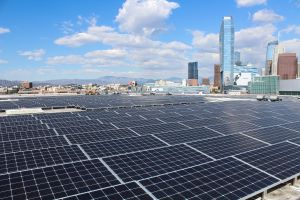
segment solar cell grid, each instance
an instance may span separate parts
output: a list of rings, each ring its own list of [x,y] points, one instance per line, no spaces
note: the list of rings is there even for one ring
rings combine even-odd
[[[257,120],[257,118],[253,116],[246,114],[238,114],[240,115],[228,116],[224,116],[219,118],[225,121],[233,122],[242,121]]]
[[[218,118],[203,118],[205,119],[200,119],[185,121],[181,121],[181,123],[188,126],[188,127],[195,128],[199,127],[208,126],[215,124],[221,124],[226,123],[226,122]]]
[[[136,137],[126,138],[115,140],[106,141],[94,143],[85,144],[81,145],[85,152],[92,158],[97,158],[114,155],[127,153],[154,148],[165,146],[167,145],[154,137],[150,135],[146,135],[148,136],[142,136]]]
[[[239,121],[241,122],[236,122],[223,124],[207,126],[210,128],[221,133],[226,135],[238,132],[247,131],[245,130],[250,130],[255,129],[260,127],[258,126],[247,122],[243,122]]]
[[[296,138],[294,139],[288,140],[296,144],[300,145],[300,138]]]
[[[123,199],[130,200],[152,200],[152,199],[143,189],[139,187],[137,183],[133,182],[125,184],[110,187],[105,189],[98,190],[70,197],[64,198],[64,200],[89,200],[93,199],[110,200],[125,200]]]
[[[169,132],[157,134],[155,136],[168,143],[169,144],[173,145],[174,144],[178,144],[192,141],[205,139],[215,137],[222,136],[222,135],[216,132],[206,128],[202,127],[203,128],[198,128],[182,130]]]
[[[195,115],[191,115],[193,114],[189,115],[174,117],[170,117],[172,116],[162,118],[161,116],[159,119],[167,123],[170,122],[175,122],[184,121],[191,120],[200,119],[200,117]]]
[[[162,113],[160,114],[146,114],[140,115],[143,117],[147,119],[155,118],[159,118],[174,117],[178,117],[182,116],[176,113]]]
[[[221,137],[210,139],[192,142],[187,144],[189,145],[208,155],[217,159],[218,159],[230,156],[248,151],[266,146],[268,146],[264,143],[260,142],[256,140],[243,135],[237,134],[232,134],[234,135],[229,135]]]
[[[113,124],[117,127],[121,128],[132,127],[144,126],[146,125],[159,124],[163,123],[162,121],[155,119],[149,119],[145,120],[141,120],[129,121],[130,122],[126,121],[122,122],[121,120],[121,122],[115,121],[117,122],[112,122],[112,124]]]
[[[283,142],[252,151],[235,156],[244,161],[281,179],[285,179],[291,177],[300,172],[300,146],[295,145],[287,142]]]
[[[192,149],[185,145],[175,145],[177,146],[172,146],[155,149],[139,152],[122,155],[117,156],[109,157],[103,159],[114,172],[125,182],[143,179],[177,170],[211,161],[211,159]]]
[[[278,180],[271,177],[266,174],[232,158],[229,158],[220,160],[178,171],[141,181],[141,184],[145,186],[157,199],[174,199],[178,200],[191,199],[226,199],[235,200],[240,199],[255,192],[267,187],[272,184],[276,183]]]
[[[114,185],[120,184],[118,180],[112,175],[98,159],[82,161],[67,164],[48,167],[9,174],[0,176],[1,187],[0,194],[1,198],[28,199],[56,199],[65,197],[92,190],[95,190]]]
[[[167,123],[163,124],[158,124],[150,125],[146,126],[136,127],[131,128],[132,130],[141,135],[153,134],[158,133],[168,132],[172,131],[188,129],[189,128],[185,126],[178,123]]]
[[[295,138],[300,137],[300,132],[298,132],[279,126],[272,126],[274,127],[269,127],[257,129],[245,132],[243,133],[245,134],[258,139],[272,144],[285,141],[286,140]]]
[[[284,127],[287,128],[297,131],[299,131],[300,133],[300,122],[294,122],[292,123],[284,124]]]
[[[24,121],[8,122],[1,122],[0,124],[0,128],[3,127],[7,127],[20,126],[24,126],[34,124],[40,124],[42,123],[38,120],[29,120],[31,121],[26,120],[28,121]]]
[[[52,137],[35,138],[33,140],[32,138],[24,140],[18,140],[12,141],[0,142],[0,154],[7,153],[23,151],[37,149],[53,147],[60,146],[68,145],[68,143],[63,136],[54,136]]]
[[[96,120],[84,120],[76,121],[72,121],[64,122],[63,120],[60,122],[49,124],[47,125],[51,128],[58,128],[80,126],[96,125],[100,124],[100,122]]]
[[[288,122],[295,122],[300,121],[300,115],[296,114],[287,114],[283,115],[279,115],[275,117],[283,120],[284,120]]]
[[[92,132],[100,131],[103,130],[116,129],[113,125],[109,124],[101,124],[97,125],[89,125],[81,126],[67,127],[54,129],[58,132],[59,135],[63,135],[79,133]]]
[[[40,120],[44,123],[50,124],[54,123],[63,122],[61,121],[65,122],[76,121],[80,121],[89,120],[88,118],[84,117],[68,117],[66,118],[60,118],[46,119]]]
[[[42,129],[38,130],[24,131],[16,132],[4,133],[0,134],[0,141],[8,141],[24,139],[33,138],[41,137],[54,136],[56,135],[55,131],[52,129]]]
[[[19,132],[34,130],[48,129],[46,128],[48,127],[44,124],[28,124],[30,125],[19,126],[5,127],[1,127],[0,130],[0,134],[6,133]]]
[[[127,123],[126,122],[130,123],[132,121],[136,121],[143,120],[145,119],[139,116],[133,116],[135,117],[129,116],[125,116],[127,117],[119,117],[103,118],[99,118],[99,120],[103,123],[110,123],[119,122],[123,122]]]
[[[273,117],[264,117],[264,118],[252,120],[247,121],[247,122],[263,127],[271,126],[275,125],[286,124],[287,122],[281,119],[280,119]]]
[[[0,155],[0,160],[2,161],[0,165],[0,174],[11,173],[11,172],[20,171],[42,167],[65,163],[88,159],[86,157],[78,147],[79,146],[73,145],[75,146],[67,146],[52,148],[39,149],[20,152],[9,153]]]

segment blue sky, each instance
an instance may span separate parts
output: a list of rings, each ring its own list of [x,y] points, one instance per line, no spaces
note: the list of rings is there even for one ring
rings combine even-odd
[[[199,77],[213,76],[213,64],[219,62],[218,53],[218,35],[222,17],[228,15],[234,17],[235,31],[235,49],[241,52],[242,61],[261,67],[264,65],[265,53],[267,42],[274,40],[280,35],[280,42],[288,52],[295,52],[300,56],[300,0],[161,0],[116,0],[110,1],[88,0],[28,0],[24,1],[14,0],[0,0],[0,78],[12,80],[43,80],[67,78],[95,78],[108,75],[133,77],[157,78],[178,77],[185,78],[187,74],[187,61],[199,61]]]

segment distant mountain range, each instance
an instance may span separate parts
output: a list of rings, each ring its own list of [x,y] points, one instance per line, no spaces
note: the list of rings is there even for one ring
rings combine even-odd
[[[122,84],[126,84],[129,82],[134,80],[138,82],[138,84],[145,83],[152,83],[160,79],[153,79],[137,78],[121,77],[109,76],[106,76],[95,79],[59,79],[55,80],[37,81],[33,81],[33,85],[35,86],[54,85],[60,85],[77,84],[81,85],[90,83],[103,85],[108,84],[117,83]],[[22,82],[20,81],[19,81],[0,80],[0,86],[6,86],[8,87],[18,85]],[[167,80],[175,82],[181,82],[182,79],[177,77],[171,77],[163,80]]]

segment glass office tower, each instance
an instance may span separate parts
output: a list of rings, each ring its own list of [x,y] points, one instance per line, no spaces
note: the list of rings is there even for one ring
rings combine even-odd
[[[275,75],[277,74],[273,74],[274,69],[272,69],[273,62],[272,64],[272,62],[274,55],[275,48],[278,46],[278,41],[271,41],[273,42],[269,42],[267,46],[266,57],[265,71],[265,75]]]
[[[233,18],[231,17],[226,16],[224,17],[223,18],[219,36],[219,40],[220,50],[219,48],[220,54],[221,74],[222,82],[222,86],[228,86],[233,85],[233,77],[234,57],[234,31]]]
[[[188,65],[188,79],[198,79],[198,62],[189,62]]]

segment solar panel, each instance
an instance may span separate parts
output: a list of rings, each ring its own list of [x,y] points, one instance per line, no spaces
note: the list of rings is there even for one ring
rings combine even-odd
[[[300,121],[300,115],[296,114],[287,114],[283,115],[279,115],[275,117],[283,120],[284,120],[288,122],[295,122]]]
[[[300,138],[296,138],[294,139],[288,140],[296,144],[300,145]]]
[[[33,138],[41,137],[54,136],[56,135],[55,131],[52,129],[42,129],[38,130],[24,131],[19,132],[3,133],[0,134],[0,141],[8,141],[24,139]]]
[[[157,199],[199,199],[207,200],[210,199],[224,199],[236,200],[244,198],[253,194],[279,181],[272,177],[233,158],[228,158],[211,162],[202,165],[191,167],[174,172],[140,181]]]
[[[59,128],[79,126],[83,126],[96,125],[100,124],[100,122],[96,120],[84,120],[74,121],[70,121],[64,122],[62,119],[61,122],[60,122],[49,124],[47,125],[51,128]]]
[[[79,133],[92,132],[99,131],[103,130],[116,129],[113,125],[109,124],[100,124],[96,125],[92,125],[78,126],[69,127],[59,128],[55,129],[56,131],[59,135],[63,135]]]
[[[192,142],[187,144],[198,150],[217,159],[218,159],[248,151],[266,146],[266,144],[258,141],[254,139],[246,137],[246,136],[238,134],[232,134],[234,135],[229,135],[221,137],[210,139]]]
[[[98,199],[105,200],[125,200],[123,199],[130,200],[152,200],[152,198],[141,188],[140,188],[138,184],[134,182],[129,183],[115,186],[114,186],[107,188],[81,194],[75,196],[64,198],[64,200],[81,200],[79,199],[86,200]]]
[[[263,127],[277,125],[281,124],[285,124],[288,123],[284,120],[273,117],[267,117],[263,118],[254,120],[251,120],[247,121],[247,122]]]
[[[1,164],[0,165],[0,174],[11,173],[11,172],[20,171],[42,167],[65,163],[88,159],[83,153],[78,147],[79,146],[73,145],[75,146],[66,146],[60,147],[31,150],[27,151],[10,153],[0,155]]]
[[[2,122],[0,123],[0,127],[6,127],[21,126],[25,126],[31,124],[40,124],[42,123],[38,120],[26,120],[28,121],[24,121],[8,122]]]
[[[211,161],[211,159],[200,153],[190,148],[185,145],[177,145],[175,146],[166,147],[150,150],[144,151],[122,155],[117,156],[109,157],[103,159],[114,172],[125,182],[143,179],[177,170]]]
[[[253,116],[246,114],[237,114],[239,115],[229,116],[227,115],[226,117],[226,115],[219,118],[221,119],[228,122],[246,121],[251,120],[256,120],[257,118]]]
[[[127,117],[122,116],[124,117],[119,117],[103,118],[98,118],[98,120],[99,120],[103,123],[119,122],[126,122],[130,123],[132,121],[143,120],[145,119],[139,116],[133,116],[135,117],[130,116],[125,116]],[[89,117],[92,119],[94,118]]]
[[[37,149],[53,147],[60,146],[68,145],[68,143],[63,136],[53,136],[53,137],[33,138],[31,138],[23,140],[18,140],[12,141],[0,142],[0,154],[7,153],[17,152],[22,151]]]
[[[125,128],[124,129],[106,130],[104,131],[90,132],[79,134],[73,134],[65,135],[72,144],[77,144],[90,143],[104,141],[110,140],[136,136],[138,135],[129,129]]]
[[[82,121],[89,120],[88,118],[84,117],[77,117],[73,116],[75,117],[61,118],[46,119],[40,120],[44,123],[50,124],[62,122],[63,120],[63,122],[78,121]]]
[[[160,133],[166,132],[180,130],[187,129],[189,128],[185,126],[178,123],[167,123],[163,124],[158,124],[145,126],[139,127],[134,127],[130,129],[141,135],[145,135],[149,134]]]
[[[148,119],[146,120],[142,120],[128,121],[130,122],[126,121],[122,122],[121,120],[121,122],[115,121],[117,122],[112,122],[112,124],[113,124],[117,127],[122,128],[131,127],[135,127],[148,125],[155,124],[159,124],[163,123],[163,122],[156,119]]]
[[[106,141],[94,143],[90,143],[81,145],[81,146],[88,155],[92,158],[97,158],[114,155],[127,153],[132,152],[149,149],[165,146],[167,145],[154,137],[150,135],[146,135],[148,136],[142,136],[136,137],[126,138],[115,140]]]
[[[201,118],[195,115],[184,115],[186,116],[170,117],[172,116],[162,118],[158,118],[161,120],[167,123],[170,122],[177,122],[182,121],[193,120]]]
[[[21,126],[5,127],[1,127],[0,130],[0,134],[7,133],[18,132],[34,130],[47,129],[47,126],[44,124],[27,124],[29,125]]]
[[[236,157],[244,161],[281,179],[285,179],[291,177],[300,172],[300,146],[299,146],[286,142],[276,144],[263,148],[245,153],[237,156]]]
[[[203,119],[200,119],[188,121],[182,121],[181,123],[188,126],[189,127],[194,128],[206,126],[214,124],[222,124],[226,123],[226,122],[218,118],[207,118]]]
[[[241,132],[246,130],[250,130],[254,129],[259,128],[259,126],[246,122],[234,122],[232,123],[231,123],[215,125],[208,126],[209,128],[219,132],[226,135],[238,132]]]
[[[169,144],[178,144],[192,141],[199,140],[216,137],[221,136],[223,135],[211,130],[204,127],[201,128],[198,128],[182,130],[169,132],[157,134],[155,136],[168,143]]]
[[[293,130],[298,131],[300,132],[300,122],[292,122],[294,123],[289,123],[284,125],[285,128],[288,128]]]
[[[97,158],[93,160],[81,161],[67,164],[48,167],[20,172],[0,176],[0,181],[1,185],[0,194],[1,198],[16,199],[56,199],[77,194],[80,193],[103,188],[119,184],[119,182]]]
[[[242,132],[245,134],[258,139],[272,144],[285,141],[286,140],[295,138],[300,137],[300,132],[298,132],[279,126],[275,126],[271,127],[261,128],[245,132]]]

